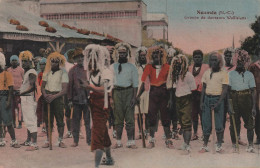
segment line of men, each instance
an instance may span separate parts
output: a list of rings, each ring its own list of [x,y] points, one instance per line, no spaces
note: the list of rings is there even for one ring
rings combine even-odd
[[[132,56],[130,44],[125,43],[119,43],[114,47],[105,47],[97,45],[88,45],[84,50],[77,48],[70,52],[76,65],[71,66],[70,70],[65,71],[66,58],[58,52],[50,53],[46,60],[42,59],[39,64],[41,70],[38,74],[34,69],[32,52],[26,51],[21,52],[19,58],[15,56],[11,57],[11,65],[9,72],[5,70],[5,57],[1,54],[0,92],[1,108],[0,122],[7,127],[12,140],[11,146],[20,147],[15,138],[11,110],[12,103],[19,104],[12,100],[15,95],[21,97],[21,109],[27,130],[27,139],[22,145],[30,146],[25,150],[38,150],[37,142],[36,89],[40,85],[42,95],[38,101],[38,106],[43,106],[43,112],[38,118],[42,116],[47,130],[48,126],[47,106],[50,105],[51,117],[51,128],[53,128],[53,121],[55,116],[59,136],[58,141],[59,147],[66,148],[63,140],[64,126],[64,96],[70,106],[69,114],[65,114],[67,118],[72,118],[72,132],[74,140],[72,147],[78,146],[79,138],[80,122],[82,115],[85,122],[87,138],[87,143],[91,145],[91,150],[96,152],[95,160],[98,167],[104,150],[108,156],[103,160],[103,164],[114,164],[110,151],[111,142],[107,130],[106,123],[109,117],[109,112],[113,111],[114,121],[114,129],[116,133],[116,143],[111,147],[115,149],[123,147],[121,140],[124,125],[127,133],[127,148],[136,149],[135,140],[135,119],[134,115],[137,111],[136,104],[140,104],[141,111],[145,116],[145,132],[150,136],[148,148],[155,148],[155,133],[157,129],[158,115],[159,111],[165,137],[166,148],[174,149],[172,137],[177,138],[177,119],[180,124],[184,141],[180,149],[185,154],[190,154],[190,140],[198,140],[198,119],[201,118],[204,145],[199,152],[209,152],[208,143],[212,128],[211,110],[214,110],[215,126],[217,139],[216,152],[223,153],[222,146],[227,112],[235,117],[236,128],[239,138],[240,134],[241,116],[247,130],[248,145],[247,152],[254,152],[253,141],[255,124],[256,125],[257,145],[260,141],[259,125],[260,61],[251,64],[251,59],[246,51],[239,49],[234,50],[228,49],[224,52],[224,60],[222,54],[215,52],[209,54],[209,65],[203,63],[203,54],[201,50],[194,50],[193,55],[193,64],[189,66],[189,62],[186,56],[181,54],[176,54],[174,49],[170,48],[167,53],[161,45],[148,48],[142,47],[137,49],[135,60],[135,65],[130,62]],[[20,89],[14,88],[14,81],[18,79],[18,73],[22,74],[21,70],[15,70],[18,66],[13,61],[19,62],[24,69],[23,80],[15,83],[21,85]],[[230,121],[230,133],[234,150],[236,140],[233,120]],[[108,93],[108,108],[99,107],[107,103],[104,93]],[[1,132],[0,145],[4,147],[3,132]],[[90,128],[90,112],[93,122],[92,131]],[[48,137],[43,147],[49,147]],[[228,101],[231,97],[234,111]],[[143,122],[138,125],[140,131]],[[144,117],[138,116],[142,122]],[[169,128],[173,124],[173,131]],[[241,140],[239,144],[245,144]],[[16,90],[14,95],[12,89]],[[192,137],[192,127],[194,132]]]

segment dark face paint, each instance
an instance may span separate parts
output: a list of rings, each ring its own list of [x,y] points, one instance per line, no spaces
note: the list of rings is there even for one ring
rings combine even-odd
[[[147,63],[146,57],[146,54],[145,53],[141,53],[139,56],[139,62],[142,66],[143,65]]]
[[[152,53],[153,65],[161,65],[162,63],[162,53],[159,52],[159,51],[155,51]]]
[[[120,51],[119,54],[119,61],[117,62],[122,63],[127,63],[128,59],[127,61],[127,52],[123,51]]]
[[[22,60],[22,68],[26,70],[29,69],[30,69],[31,63],[31,61],[27,60]]]
[[[51,69],[52,71],[56,71],[59,70],[59,65],[60,61],[58,60],[51,60]]]

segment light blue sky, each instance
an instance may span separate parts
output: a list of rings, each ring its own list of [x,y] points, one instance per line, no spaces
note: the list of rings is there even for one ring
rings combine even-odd
[[[249,27],[249,24],[255,21],[255,15],[260,15],[260,0],[167,0],[167,12],[169,19],[169,41],[172,41],[175,46],[181,48],[188,53],[190,53],[195,49],[201,49],[207,52],[228,47],[232,44],[232,38],[234,33],[236,47],[240,46],[240,40],[242,40],[253,33]],[[234,15],[225,14],[221,16],[231,16],[246,17],[246,20],[227,20],[229,19],[221,20],[207,20],[196,20],[184,19],[185,16],[197,16],[201,17],[202,15],[197,15],[197,10],[208,11],[212,11],[212,10],[217,12],[222,11],[233,11]],[[148,12],[166,12],[166,0],[143,0],[147,5]],[[203,15],[206,16],[215,16],[219,17],[221,15]]]

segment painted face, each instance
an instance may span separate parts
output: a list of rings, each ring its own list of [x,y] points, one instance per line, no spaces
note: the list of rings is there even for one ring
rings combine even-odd
[[[54,70],[59,69],[59,66],[60,60],[56,59],[52,59],[51,62],[51,69]]]
[[[226,54],[225,52],[224,58],[227,65],[229,65],[231,63],[232,57],[232,53],[231,52],[227,52]]]
[[[162,63],[162,59],[161,61],[162,55],[162,53],[161,52],[157,50],[158,51],[154,51],[152,54],[153,64],[156,65],[161,65]]]
[[[31,61],[29,60],[22,60],[22,65],[23,69],[30,69],[31,63]]]
[[[127,61],[127,52],[125,51],[119,51],[119,63],[126,63]]]
[[[203,59],[202,55],[198,54],[197,54],[193,56],[193,60],[195,65],[201,65],[203,60]]]
[[[145,52],[141,52],[139,56],[139,62],[142,66],[143,65],[147,63],[146,54]]]
[[[88,70],[94,72],[92,71],[97,71],[97,64],[95,59],[94,61],[94,68],[92,64],[92,60],[91,58],[88,66]]]

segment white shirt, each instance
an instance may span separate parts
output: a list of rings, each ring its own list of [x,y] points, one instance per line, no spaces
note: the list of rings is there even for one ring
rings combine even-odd
[[[194,76],[189,72],[187,72],[185,78],[184,76],[184,80],[183,80],[180,78],[178,79],[176,83],[173,84],[173,87],[176,88],[176,97],[181,97],[186,95],[191,94],[191,91],[196,89],[196,84]]]
[[[21,86],[20,91],[21,93],[27,90],[30,86],[29,75],[31,74],[35,74],[33,75],[37,76],[37,71],[36,73],[35,69],[31,69],[29,70],[25,73],[23,82]],[[33,96],[33,92],[32,92],[28,94],[32,95],[30,96]]]

